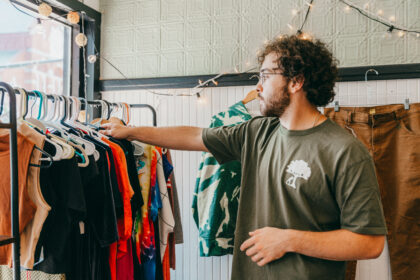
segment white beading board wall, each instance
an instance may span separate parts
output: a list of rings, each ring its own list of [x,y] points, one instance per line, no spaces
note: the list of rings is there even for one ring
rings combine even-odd
[[[171,279],[182,280],[194,280],[198,279],[219,280],[229,279],[232,259],[230,256],[205,258],[199,257],[198,242],[198,231],[193,219],[191,209],[192,198],[200,156],[200,152],[173,151],[175,175],[180,199],[182,221],[184,233],[184,245],[176,245],[176,271],[171,271]],[[158,126],[186,125],[204,127],[209,127],[211,116],[223,110],[244,98],[247,92],[255,87],[240,87],[212,88],[204,90],[202,94],[203,102],[198,104],[196,97],[163,97],[142,91],[108,92],[103,92],[103,98],[109,101],[134,103],[144,103],[149,104],[157,108],[157,118]],[[408,97],[411,102],[420,102],[420,79],[411,79],[407,80],[397,80],[362,82],[345,82],[338,84],[336,90],[337,94],[336,99],[341,105],[356,106],[368,106],[401,103]],[[391,280],[388,251],[387,247],[378,259],[359,262],[356,280]],[[131,124],[136,125],[152,125],[152,115],[148,110],[140,109],[132,109]],[[189,92],[188,90],[155,90],[159,92],[173,93]],[[254,101],[250,103],[251,111],[258,110],[258,102]]]
[[[247,70],[256,64],[256,53],[265,41],[282,34],[295,33],[297,27],[301,25],[309,0],[146,0],[100,0],[100,9],[102,13],[101,54],[130,78],[179,76],[232,72],[237,65],[240,72]],[[364,17],[354,10],[346,12],[345,5],[338,0],[316,0],[304,30],[325,41],[339,61],[341,67],[371,65],[420,63],[420,38],[407,34],[400,38],[395,30],[392,36],[387,33],[387,27]],[[350,0],[361,7],[368,3],[366,9],[374,13],[382,9],[384,19],[395,16],[395,24],[420,31],[420,0]],[[107,63],[101,60],[101,79],[122,79],[121,75]],[[293,18],[292,10],[303,10]],[[288,24],[294,27],[289,29]]]

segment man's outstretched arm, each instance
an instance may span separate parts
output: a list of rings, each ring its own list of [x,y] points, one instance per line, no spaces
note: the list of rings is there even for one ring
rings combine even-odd
[[[141,142],[165,148],[178,150],[201,151],[208,152],[208,151],[203,142],[202,137],[202,128],[185,126],[169,127],[127,127],[120,124],[110,123],[102,125],[104,134],[118,139],[137,140]]]
[[[384,247],[385,235],[368,235],[355,233],[345,229],[341,229],[327,232],[314,232],[266,227],[249,233],[250,237],[240,247],[241,251],[246,251],[246,255],[260,266],[262,266],[272,261],[283,257],[285,253],[293,252],[317,258],[340,261],[377,258],[381,253]]]

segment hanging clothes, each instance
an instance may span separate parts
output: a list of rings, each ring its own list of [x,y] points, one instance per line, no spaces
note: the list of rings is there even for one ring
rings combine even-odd
[[[172,172],[172,167],[165,166],[167,170],[165,172],[163,163],[162,152],[160,148],[156,148],[157,164],[157,171],[156,171],[158,183],[158,189],[160,196],[161,201],[161,205],[159,213],[159,227],[160,251],[161,259],[162,261],[166,250],[168,237],[169,233],[173,232],[175,224],[174,218],[169,196],[167,185],[167,178],[169,177],[169,173]]]
[[[410,110],[404,109],[404,105],[389,105],[370,107],[340,107],[340,111],[336,112],[331,108],[325,108],[324,114],[358,138],[368,149],[374,161],[377,175],[388,233],[388,243],[392,275],[392,279],[415,279],[419,277],[418,268],[420,264],[420,153],[420,103],[410,104]],[[354,279],[356,271],[356,262],[353,262],[346,271],[346,279]]]
[[[35,144],[18,131],[17,136],[17,148],[18,170],[18,186],[19,208],[19,231],[20,235],[33,218],[36,212],[37,207],[32,201],[29,195],[27,185],[27,177],[30,161]],[[0,206],[0,235],[7,236],[11,236],[11,228],[10,179],[10,161],[9,138],[9,131],[1,129],[0,132],[0,168],[2,171],[2,176],[0,176],[0,190],[3,200]],[[8,245],[0,246],[0,265],[12,264],[12,245]]]
[[[27,269],[33,269],[35,251],[42,228],[45,221],[51,208],[45,200],[42,194],[40,184],[40,167],[33,166],[29,166],[27,177],[27,184],[28,194],[31,200],[36,205],[36,210],[33,218],[26,226],[20,236],[20,252],[21,266]],[[24,123],[19,126],[19,132],[24,136],[32,141],[35,145],[41,149],[44,148],[45,137]],[[41,152],[37,149],[33,149],[30,161],[30,163],[39,166],[41,163]]]
[[[86,205],[82,182],[76,156],[69,159],[63,159],[59,161],[54,161],[50,167],[41,170],[40,179],[41,191],[47,203],[51,206],[51,210],[43,226],[36,249],[35,257],[37,261],[34,266],[34,270],[42,271],[47,273],[56,274],[65,273],[71,270],[70,252],[74,246],[72,235],[73,232],[81,232],[79,224],[85,220],[86,214]],[[45,146],[47,151],[50,144],[46,141]]]
[[[177,189],[174,172],[171,172],[168,181],[168,189],[170,196],[172,208],[174,215],[175,223],[174,232],[169,234],[168,242],[170,250],[169,251],[170,263],[170,267],[175,270],[176,267],[175,244],[183,244],[183,235],[181,217]],[[173,167],[171,155],[169,149],[163,157],[164,161],[164,167],[168,163]]]
[[[120,270],[117,269],[118,265],[118,260],[128,254],[128,249],[129,251],[127,240],[131,237],[132,223],[131,198],[134,194],[134,192],[129,181],[126,162],[123,150],[118,145],[103,137],[102,140],[110,146],[114,155],[114,161],[117,171],[117,177],[119,189],[123,200],[123,204],[124,208],[123,213],[123,217],[119,218],[117,222],[119,238],[118,242],[111,245],[110,250],[110,257],[111,279],[118,279],[117,274]],[[124,267],[124,270],[128,270],[133,271],[132,262],[130,267]],[[122,263],[126,265],[126,262]]]
[[[98,280],[169,279],[169,260],[168,234],[173,231],[175,224],[173,215],[174,203],[169,176],[173,167],[165,162],[160,148],[142,144],[135,146],[127,140],[119,140],[103,136],[92,128],[70,120],[62,122],[51,123],[37,119],[26,119],[20,126],[18,136],[19,184],[21,248],[21,260],[22,268],[65,276],[69,280]],[[0,235],[10,235],[10,199],[0,208]],[[0,132],[0,158],[4,172],[8,171],[9,155],[9,136]],[[0,251],[0,261],[6,264],[11,264],[11,246],[1,246]],[[0,191],[10,195],[10,179],[8,174],[0,179]],[[49,154],[53,160],[48,167],[41,159],[42,154]],[[42,165],[43,168],[32,166],[28,163]],[[143,156],[139,157],[138,150],[139,146]],[[165,260],[165,271],[161,264]],[[42,151],[34,149],[35,144]],[[122,122],[114,118],[115,122]],[[169,226],[164,223],[170,221]]]
[[[192,206],[193,216],[195,222],[199,230],[199,244],[200,256],[220,256],[228,254],[233,254],[234,238],[240,191],[241,177],[241,162],[235,161],[220,165],[210,153],[204,152],[202,155],[195,187]],[[247,121],[252,118],[245,106],[241,101],[228,108],[227,111],[221,112],[214,116],[212,118],[210,127],[233,126]]]

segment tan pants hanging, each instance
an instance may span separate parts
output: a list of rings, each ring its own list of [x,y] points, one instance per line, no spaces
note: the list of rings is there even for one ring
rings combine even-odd
[[[388,239],[392,276],[393,280],[411,280],[420,279],[420,103],[411,104],[409,110],[405,110],[403,105],[390,105],[371,107],[341,107],[339,112],[335,112],[333,108],[326,108],[324,114],[334,121],[354,135],[365,144],[374,159],[388,231]],[[346,279],[355,279],[356,262],[349,262],[346,274]]]

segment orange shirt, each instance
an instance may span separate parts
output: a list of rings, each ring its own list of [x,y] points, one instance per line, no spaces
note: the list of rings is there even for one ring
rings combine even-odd
[[[18,132],[17,138],[18,162],[18,184],[19,206],[19,232],[21,233],[28,223],[33,219],[36,207],[30,198],[27,189],[27,176],[30,160],[34,146],[34,143]],[[9,132],[5,130],[1,130],[7,132],[0,136],[0,168],[1,172],[0,181],[0,195],[1,199],[0,208],[0,235],[11,236],[11,215],[10,192],[10,160],[9,137]],[[10,263],[12,256],[12,247],[10,244],[5,246],[0,246],[0,264],[6,264]]]
[[[112,151],[116,172],[119,190],[123,201],[123,217],[119,218],[117,222],[119,237],[117,244],[112,244],[110,247],[110,255],[109,259],[111,274],[111,279],[113,280],[117,279],[116,267],[118,259],[124,257],[128,252],[127,241],[131,236],[133,223],[132,218],[131,203],[131,199],[134,193],[129,180],[125,155],[121,147],[105,138],[101,139],[108,144]]]

